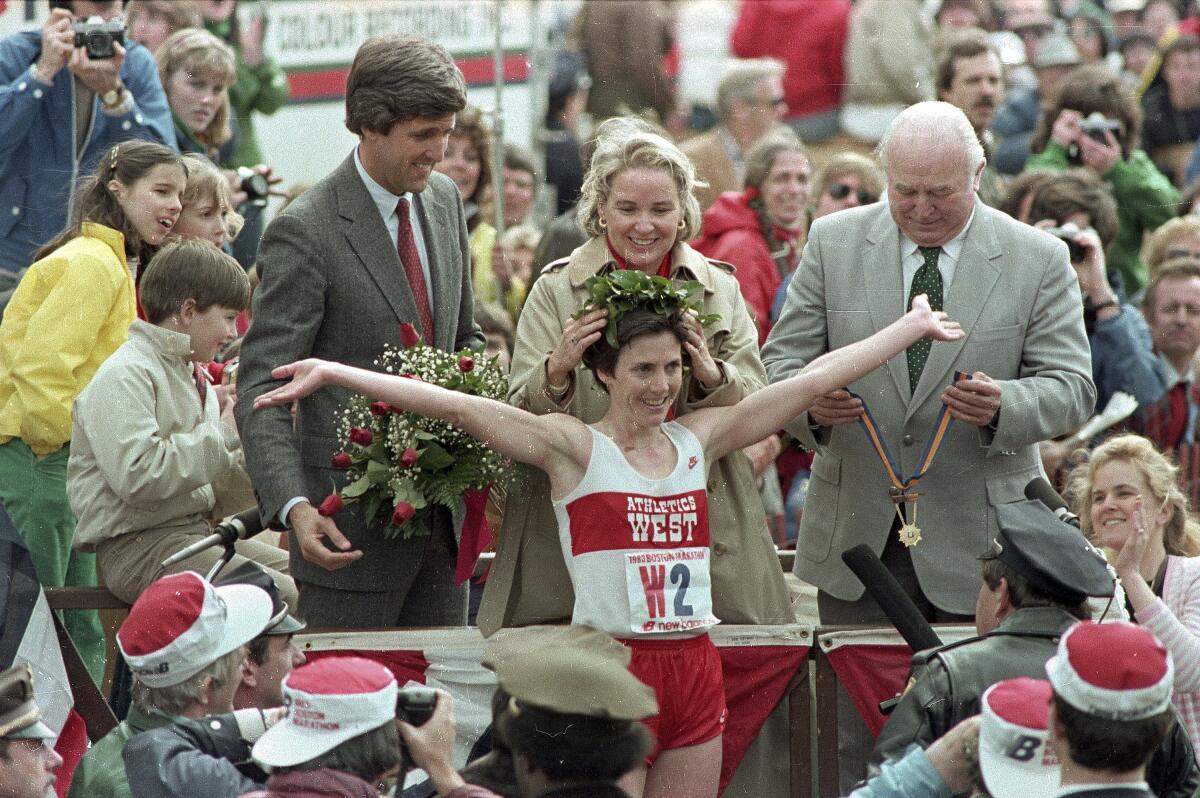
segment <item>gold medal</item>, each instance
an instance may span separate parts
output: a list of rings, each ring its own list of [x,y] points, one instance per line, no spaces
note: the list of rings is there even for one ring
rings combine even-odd
[[[904,524],[900,529],[898,533],[899,539],[902,544],[909,548],[915,547],[922,539],[921,531],[919,527],[914,524]]]

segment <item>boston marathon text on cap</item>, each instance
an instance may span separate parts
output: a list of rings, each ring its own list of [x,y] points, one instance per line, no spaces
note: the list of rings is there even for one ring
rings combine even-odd
[[[995,508],[999,532],[991,550],[983,557],[999,559],[1022,576],[1034,587],[1069,604],[1080,604],[1089,596],[1111,597],[1115,589],[1115,580],[1108,570],[1102,555],[1091,546],[1078,529],[1062,521],[1040,501],[1030,500],[999,505]]]
[[[1021,677],[1002,681],[992,686],[983,694],[982,703],[979,749],[980,766],[987,790],[995,798],[1048,798],[1057,792],[1060,781],[1060,763],[1048,738],[1048,709],[1052,691],[1048,681]]]
[[[1160,714],[1169,707],[1173,688],[1173,664],[1169,653],[1151,632],[1142,627],[1123,622],[1097,624],[1085,621],[1072,627],[1061,637],[1057,653],[1045,664],[1049,681],[1060,698],[1083,713],[1118,721],[1140,720]]]
[[[248,585],[228,585],[216,588],[195,572],[185,572],[162,578],[153,583],[138,597],[117,634],[117,646],[136,677],[148,687],[165,687],[179,684],[221,657],[260,634],[272,616],[271,598],[260,588]]]
[[[284,719],[265,732],[252,749],[252,757],[261,764],[271,767],[288,767],[304,763],[333,749],[342,743],[394,720],[398,687],[392,673],[380,663],[357,657],[327,657],[307,664],[292,671],[283,681],[283,694],[287,712]]]

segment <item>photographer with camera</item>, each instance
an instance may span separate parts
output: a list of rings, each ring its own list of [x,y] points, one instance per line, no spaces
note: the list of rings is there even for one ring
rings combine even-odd
[[[1054,176],[1036,190],[1030,206],[1027,221],[1064,241],[1083,296],[1085,326],[1091,351],[1092,375],[1097,391],[1097,408],[1102,409],[1117,391],[1131,394],[1142,406],[1156,402],[1168,388],[1167,375],[1155,354],[1149,329],[1141,313],[1127,301],[1122,290],[1120,273],[1106,268],[1105,250],[1118,234],[1118,216],[1116,206],[1106,186],[1088,169],[1075,169]],[[1052,473],[1074,443],[1042,443],[1042,457],[1047,470]]]
[[[35,251],[66,227],[75,180],[91,171],[100,156],[115,143],[137,137],[176,147],[170,111],[150,53],[140,45],[125,41],[120,0],[55,0],[41,31],[21,31],[0,41],[0,280],[30,265]]]
[[[1065,79],[1055,100],[1045,106],[1031,145],[1033,152],[1026,165],[1026,170],[1064,171],[1072,166],[1083,166],[1104,181],[1110,188],[1117,207],[1119,228],[1108,250],[1109,264],[1121,274],[1126,291],[1132,296],[1139,293],[1148,280],[1147,270],[1140,256],[1143,237],[1174,216],[1174,209],[1179,200],[1178,193],[1170,181],[1158,170],[1140,147],[1141,111],[1130,91],[1119,76],[1101,66],[1079,67]]]

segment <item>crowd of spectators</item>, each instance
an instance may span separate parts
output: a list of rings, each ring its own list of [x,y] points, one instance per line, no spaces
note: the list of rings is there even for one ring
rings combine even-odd
[[[1058,748],[1063,787],[1114,769],[1093,750],[1116,738],[1128,788],[1181,797],[1200,787],[1196,573],[1199,486],[1177,465],[1200,454],[1200,1],[1192,0],[729,0],[708,11],[702,52],[682,53],[680,25],[709,0],[580,0],[555,38],[534,151],[500,138],[445,52],[416,38],[372,39],[354,56],[345,124],[361,141],[336,171],[267,220],[281,181],[253,121],[288,102],[288,78],[267,51],[263,9],[231,0],[73,0],[53,3],[41,27],[0,40],[0,511],[24,538],[44,586],[102,587],[133,606],[117,637],[121,673],[132,676],[132,707],[75,771],[71,795],[376,795],[408,767],[424,767],[438,795],[670,795],[672,778],[709,795],[714,736],[651,740],[666,704],[637,647],[554,637],[490,654],[506,702],[495,705],[496,762],[459,776],[450,762],[454,706],[443,693],[427,726],[391,723],[398,688],[389,672],[365,660],[327,658],[306,665],[290,638],[305,627],[478,625],[482,632],[589,617],[574,554],[560,547],[561,503],[544,468],[514,463],[515,479],[487,505],[495,564],[464,591],[450,585],[457,543],[450,511],[432,510],[428,540],[381,540],[372,526],[320,504],[332,475],[334,393],[268,409],[278,366],[312,357],[369,368],[405,320],[433,347],[483,350],[509,373],[509,405],[536,415],[565,414],[601,430],[618,395],[591,352],[607,330],[603,311],[584,312],[593,279],[624,268],[702,287],[699,309],[720,319],[676,330],[688,367],[667,406],[667,421],[730,406],[887,326],[921,294],[963,328],[965,341],[925,339],[850,387],[821,395],[790,425],[707,463],[711,617],[730,624],[870,623],[883,617],[840,558],[841,550],[867,542],[928,621],[975,622],[975,642],[917,655],[908,690],[873,749],[845,694],[839,694],[841,788],[861,796],[944,794],[973,783],[1002,796],[982,752],[1009,695],[1051,710],[1021,721]],[[13,767],[38,796],[58,764],[30,698],[28,673],[0,673],[0,795]],[[252,508],[286,534],[241,541],[219,579],[202,577],[221,557],[213,548],[163,569],[165,557],[205,537],[219,519]],[[104,681],[106,640],[96,611],[70,610],[63,623],[94,681]],[[1044,474],[1080,516],[1078,530],[1020,501],[1024,484]],[[76,44],[73,22],[124,18],[127,38],[107,55]],[[1116,645],[1143,652],[1148,669],[1118,678],[1133,654],[1086,671],[1078,652]],[[1094,632],[1090,599],[1106,599],[1134,626]],[[796,548],[796,574],[818,592],[814,605],[778,567],[776,548]],[[1124,713],[1107,714],[1115,678],[1144,682]],[[941,424],[920,464],[916,445]]]

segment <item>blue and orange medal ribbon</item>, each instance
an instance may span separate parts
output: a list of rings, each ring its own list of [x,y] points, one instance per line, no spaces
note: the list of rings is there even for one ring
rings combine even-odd
[[[933,429],[925,445],[915,470],[908,478],[902,479],[900,469],[885,442],[865,400],[850,391],[851,396],[863,402],[863,411],[858,420],[882,464],[892,485],[889,491],[901,523],[899,534],[900,541],[907,547],[915,546],[921,539],[921,531],[916,523],[917,500],[920,494],[914,489],[932,465],[954,419],[949,413],[949,407],[943,404]],[[907,521],[899,506],[909,502],[912,506],[912,517]],[[954,373],[954,382],[971,378],[969,373],[958,371]]]

